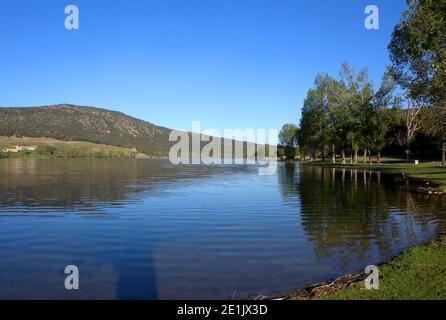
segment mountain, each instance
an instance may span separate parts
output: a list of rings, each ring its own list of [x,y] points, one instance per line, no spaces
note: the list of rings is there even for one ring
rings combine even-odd
[[[18,108],[0,108],[0,136],[39,137],[52,138],[67,141],[85,141],[128,148],[135,148],[140,152],[154,156],[167,155],[174,142],[169,142],[169,135],[171,130],[124,114],[120,112],[91,107],[63,104],[51,106]]]

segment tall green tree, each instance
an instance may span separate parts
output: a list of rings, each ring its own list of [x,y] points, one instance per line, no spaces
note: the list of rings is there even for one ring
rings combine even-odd
[[[299,146],[301,151],[309,155],[314,159],[319,153],[323,159],[324,158],[327,150],[326,151],[331,135],[327,110],[328,110],[329,83],[334,80],[327,75],[317,75],[315,82],[315,87],[309,90],[302,109],[302,114],[300,124]]]
[[[401,99],[399,95],[395,95],[396,82],[394,80],[389,70],[387,70],[384,75],[380,86],[377,92],[372,95],[371,103],[373,118],[372,123],[372,144],[377,154],[377,159],[378,165],[381,161],[381,153],[383,148],[391,142],[388,134],[390,127],[395,120],[395,110],[399,110],[401,103]]]
[[[328,78],[325,91],[326,109],[328,120],[329,141],[331,146],[331,150],[332,162],[335,162],[336,152],[340,152],[342,157],[342,163],[346,163],[346,157],[347,137],[350,130],[350,125],[349,120],[350,118],[348,100],[346,89],[343,83],[333,78]]]
[[[285,124],[282,128],[279,134],[279,141],[280,145],[284,148],[286,157],[289,158],[294,158],[296,149],[297,149],[298,145],[299,129],[296,125],[292,124]]]
[[[342,158],[342,163],[346,164],[346,155],[350,153],[350,163],[358,163],[358,148],[364,148],[364,160],[369,153],[370,162],[372,151],[377,153],[378,162],[380,162],[381,151],[389,142],[388,134],[389,122],[393,119],[390,107],[395,105],[394,91],[396,84],[389,72],[385,73],[380,88],[375,92],[373,84],[368,77],[368,71],[364,69],[357,73],[348,63],[343,63],[339,80],[326,75],[318,75],[315,82],[315,87],[309,91],[305,100],[300,125],[301,130],[299,140],[301,151],[308,152],[315,158],[317,154],[324,155],[327,150],[331,155],[332,162],[336,162],[336,154],[340,154]]]
[[[370,132],[370,128],[367,123],[371,113],[370,107],[370,103],[373,85],[368,78],[368,73],[367,69],[363,69],[358,73],[347,63],[343,63],[341,71],[341,80],[343,92],[342,96],[344,108],[347,112],[345,122],[346,120],[345,130],[347,130],[346,138],[351,150],[351,162],[357,163],[358,159],[358,149],[363,148],[367,149],[368,139]]]
[[[408,9],[404,12],[399,24],[395,27],[389,47],[391,60],[393,64],[392,73],[400,86],[406,90],[408,98],[421,108],[425,107],[434,108],[434,113],[442,114],[446,108],[446,0],[408,0]],[[446,124],[441,123],[443,117],[437,116],[438,135],[442,137],[443,166],[446,165],[445,155],[446,147],[445,133],[446,129]]]

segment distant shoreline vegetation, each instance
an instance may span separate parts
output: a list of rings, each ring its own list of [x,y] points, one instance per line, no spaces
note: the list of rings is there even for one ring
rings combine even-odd
[[[131,149],[87,142],[77,141],[64,141],[46,138],[12,137],[0,137],[0,159],[17,158],[49,159],[80,158],[102,158],[106,159],[119,158],[146,158],[147,156]]]

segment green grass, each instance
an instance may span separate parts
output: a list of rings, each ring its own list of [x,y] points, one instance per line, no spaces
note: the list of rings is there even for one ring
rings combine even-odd
[[[347,164],[343,166],[339,161],[335,164],[328,162],[317,161],[313,162],[305,162],[308,164],[316,165],[326,167],[347,168],[351,169],[352,168],[363,170],[373,170],[391,173],[401,173],[403,172],[411,177],[432,182],[438,185],[439,189],[446,190],[446,168],[441,168],[441,163],[429,162],[420,163],[418,166],[413,163],[400,162],[392,159],[384,159],[382,164],[366,164],[360,163],[356,165]]]
[[[408,250],[402,255],[390,263],[379,268],[380,272],[379,290],[368,290],[363,286],[356,287],[347,289],[328,298],[334,300],[423,300],[446,299],[446,240],[444,240],[428,245],[415,247]]]

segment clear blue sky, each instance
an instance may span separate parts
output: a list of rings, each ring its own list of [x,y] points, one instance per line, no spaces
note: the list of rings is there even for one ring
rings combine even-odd
[[[392,31],[405,7],[405,0],[213,0],[130,0],[126,1],[84,0],[17,0],[0,2],[0,106],[30,106],[66,103],[95,106],[117,110],[154,123],[172,128],[191,129],[191,121],[200,120],[205,128],[279,128],[286,122],[298,122],[303,101],[318,71],[337,75],[342,61],[349,61],[357,68],[368,67],[373,80],[378,82],[388,61],[387,45]],[[67,31],[64,27],[64,7],[69,4],[76,4],[80,11],[80,31]],[[371,31],[364,29],[364,9],[369,3],[380,7],[380,31]]]

